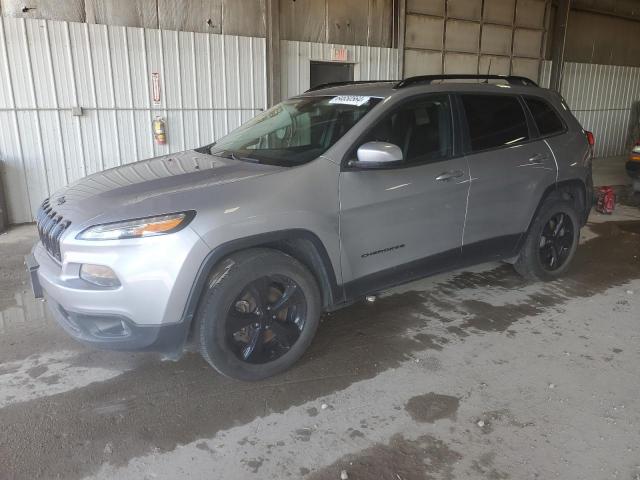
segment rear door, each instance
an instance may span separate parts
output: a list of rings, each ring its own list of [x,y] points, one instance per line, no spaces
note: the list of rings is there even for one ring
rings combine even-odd
[[[346,295],[355,296],[412,278],[417,278],[429,271],[459,260],[469,180],[468,165],[463,155],[455,155],[453,144],[453,123],[450,96],[440,94],[414,97],[382,117],[356,144],[346,160],[355,159],[358,146],[371,141],[381,141],[396,144],[403,152],[404,164],[381,170],[367,170],[344,167],[340,175],[340,227],[343,276],[349,282]]]
[[[466,130],[466,149],[470,172],[470,186],[467,219],[465,224],[463,253],[464,257],[490,259],[512,254],[522,233],[526,231],[533,214],[545,189],[556,181],[557,168],[552,153],[543,140],[538,138],[537,131],[522,99],[518,95],[478,94],[459,94],[458,103]]]

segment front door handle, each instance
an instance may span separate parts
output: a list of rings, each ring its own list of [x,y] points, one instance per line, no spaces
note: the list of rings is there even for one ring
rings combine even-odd
[[[459,178],[463,176],[464,172],[460,170],[455,170],[451,171],[445,172],[436,177],[436,181],[449,181],[455,178]]]
[[[528,161],[531,164],[535,165],[539,165],[543,163],[544,161],[548,159],[548,154],[538,153],[529,158]]]

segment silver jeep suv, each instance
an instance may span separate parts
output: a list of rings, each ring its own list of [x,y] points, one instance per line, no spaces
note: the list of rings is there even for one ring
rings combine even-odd
[[[113,349],[156,350],[177,358],[188,341],[196,344],[206,361],[223,374],[248,381],[264,378],[289,368],[310,345],[323,312],[339,308],[369,294],[434,273],[493,260],[509,260],[523,276],[548,281],[564,273],[575,253],[581,226],[585,224],[592,202],[591,161],[593,136],[584,130],[559,95],[519,76],[416,76],[397,82],[354,82],[321,86],[274,106],[210,146],[117,167],[86,177],[45,200],[36,216],[40,239],[26,260],[36,296],[44,296],[57,321],[74,338],[91,345]]]

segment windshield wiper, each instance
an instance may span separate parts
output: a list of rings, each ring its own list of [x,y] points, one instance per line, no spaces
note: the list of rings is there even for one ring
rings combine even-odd
[[[245,161],[253,163],[260,163],[260,160],[252,157],[244,156],[238,156],[235,152],[231,151],[222,151],[218,152],[212,153],[212,155],[220,156],[220,157],[232,159],[238,161]]]
[[[240,161],[247,161],[253,163],[260,163],[260,160],[257,159],[252,157],[242,156],[238,156],[234,153],[232,151],[231,155],[232,159]]]

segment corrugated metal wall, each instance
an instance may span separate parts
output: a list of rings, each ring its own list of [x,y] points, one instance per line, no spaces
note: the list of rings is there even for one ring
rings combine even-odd
[[[640,101],[640,68],[634,67],[577,63],[565,63],[563,75],[561,93],[574,114],[586,130],[592,131],[596,137],[595,153],[597,157],[620,155],[627,154],[629,125],[632,103]],[[549,85],[551,62],[545,61],[543,65],[541,84],[545,86]]]
[[[30,222],[41,200],[64,185],[93,172],[157,155],[179,151],[208,143],[244,122],[266,106],[265,39],[257,38],[39,20],[2,18],[0,24],[0,171],[5,184],[10,223]],[[150,123],[156,114],[167,118],[168,145],[154,145]],[[152,102],[151,74],[159,73],[161,92],[159,105]],[[82,116],[73,116],[71,109],[79,106],[83,108]]]
[[[182,31],[264,37],[266,33],[266,0],[0,0],[0,13],[4,16],[92,23]],[[280,12],[280,39],[291,40],[390,47],[394,46],[398,23],[398,0],[276,0],[274,4]],[[435,0],[419,0],[427,3]]]
[[[279,0],[280,16],[280,38],[284,40],[326,43],[341,43],[359,45],[391,47],[395,46],[395,39],[399,21],[398,0],[304,0],[299,1]]]
[[[332,44],[294,41],[281,41],[281,67],[282,71],[281,88],[282,98],[287,98],[303,92],[310,87],[310,62],[314,60],[321,61],[331,61],[333,48],[345,48],[347,52],[347,61],[354,64],[354,80],[371,80],[398,79],[398,50],[390,48]]]
[[[260,37],[265,37],[265,0],[38,0],[0,0],[0,13],[5,16],[18,18],[56,20],[75,22],[81,22],[182,31]]]

